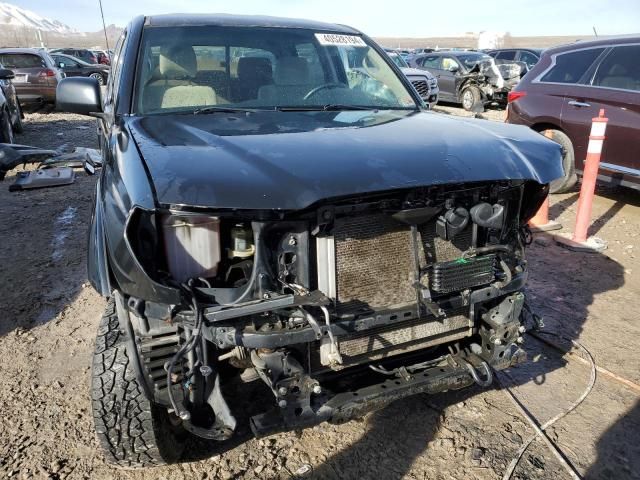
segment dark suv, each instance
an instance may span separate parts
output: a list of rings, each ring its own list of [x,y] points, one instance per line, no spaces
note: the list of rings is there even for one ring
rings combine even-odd
[[[581,173],[586,156],[591,119],[597,116],[600,109],[604,109],[609,121],[602,153],[600,180],[640,189],[640,37],[624,37],[577,43],[554,48],[544,52],[540,61],[523,79],[510,95],[507,122],[526,125],[537,131],[550,131],[554,139],[563,146],[565,175],[551,186],[553,192],[563,192],[572,188],[577,179],[576,173]]]
[[[562,174],[560,147],[527,128],[431,113],[397,67],[374,41],[353,28],[325,23],[267,17],[170,15],[137,18],[125,29],[117,45],[104,99],[95,78],[66,78],[57,88],[61,109],[98,117],[104,166],[98,182],[89,236],[89,275],[92,285],[110,300],[99,328],[93,365],[92,401],[96,432],[109,460],[123,466],[150,466],[178,460],[188,433],[221,442],[250,428],[258,436],[308,427],[325,421],[342,422],[409,395],[490,384],[492,372],[523,360],[521,314],[524,304],[526,224],[546,196],[548,183]]]
[[[88,49],[76,48],[62,48],[56,49],[50,51],[51,55],[56,53],[68,55],[79,59],[90,64],[96,64],[100,63],[97,55],[92,51]]]
[[[502,63],[509,62],[521,62],[525,69],[525,73],[534,67],[539,61],[543,51],[543,49],[531,48],[512,48],[508,49],[503,49],[489,50],[485,52],[492,57],[498,62]]]
[[[429,71],[437,78],[439,89],[439,98],[443,101],[458,103],[467,111],[483,111],[486,104],[506,105],[508,93],[512,87],[520,78],[521,69],[519,65],[504,64],[497,66],[493,58],[486,54],[480,52],[458,51],[439,51],[413,57],[408,63],[412,67]]]

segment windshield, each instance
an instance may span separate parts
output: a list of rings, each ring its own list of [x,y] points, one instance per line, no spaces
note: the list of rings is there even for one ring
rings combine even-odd
[[[484,54],[464,54],[462,55],[457,55],[456,57],[467,69],[471,69],[477,64],[484,61],[491,60],[492,58],[491,56]]]
[[[396,65],[401,68],[407,68],[409,67],[407,63],[403,57],[400,54],[396,53],[389,53],[390,58],[391,58]]]
[[[144,32],[136,83],[135,110],[140,114],[205,111],[206,107],[212,107],[208,111],[237,108],[250,109],[322,108],[329,106],[380,109],[414,109],[419,108],[410,93],[382,56],[360,36],[337,34],[301,29],[205,26],[201,27],[147,27]]]

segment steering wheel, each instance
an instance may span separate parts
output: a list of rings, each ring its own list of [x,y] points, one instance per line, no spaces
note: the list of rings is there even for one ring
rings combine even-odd
[[[326,89],[336,88],[340,88],[344,87],[344,85],[340,83],[330,82],[332,83],[326,83],[316,87],[309,91],[302,99],[307,100],[316,94],[320,91]]]

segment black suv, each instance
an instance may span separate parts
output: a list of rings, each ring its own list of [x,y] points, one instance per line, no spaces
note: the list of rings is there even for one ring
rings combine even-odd
[[[98,58],[94,52],[90,50],[86,49],[78,48],[61,48],[52,50],[49,53],[53,55],[57,53],[71,56],[79,59],[90,64],[99,64]]]
[[[92,403],[97,434],[111,461],[124,466],[148,466],[179,460],[187,433],[224,442],[249,427],[258,436],[308,427],[325,421],[342,422],[404,396],[490,383],[492,369],[503,369],[523,359],[521,314],[524,304],[526,224],[546,196],[549,182],[562,175],[560,146],[527,128],[431,113],[397,67],[371,39],[350,27],[308,21],[264,17],[174,15],[135,18],[125,29],[117,45],[104,99],[95,78],[66,78],[57,89],[61,109],[98,117],[104,165],[98,182],[89,236],[89,275],[92,285],[110,300],[99,328],[93,365]]]

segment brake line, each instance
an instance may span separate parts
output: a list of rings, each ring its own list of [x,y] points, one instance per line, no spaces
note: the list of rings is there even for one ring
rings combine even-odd
[[[547,429],[573,411],[582,403],[592,390],[596,380],[596,366],[592,356],[588,350],[581,344],[574,340],[561,335],[548,332],[536,332],[536,336],[541,333],[546,335],[555,336],[571,342],[575,346],[583,351],[591,366],[590,378],[589,383],[580,397],[575,401],[571,405],[568,409],[552,418],[543,424],[539,426],[535,419],[526,410],[509,387],[503,384],[497,374],[498,382],[507,395],[514,404],[521,414],[532,426],[536,433],[527,440],[520,448],[510,463],[503,477],[503,480],[509,480],[513,475],[514,471],[523,455],[531,443],[539,437],[542,437],[548,447],[560,462],[573,479],[581,480],[582,477],[560,449],[549,437],[546,433]]]

